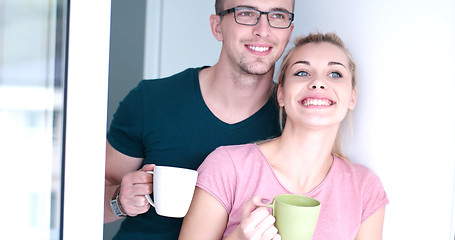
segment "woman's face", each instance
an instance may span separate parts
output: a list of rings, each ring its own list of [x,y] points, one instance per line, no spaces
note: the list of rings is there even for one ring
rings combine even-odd
[[[286,123],[298,124],[302,124],[307,127],[334,126],[338,126],[345,117],[348,110],[354,110],[356,99],[356,90],[352,86],[352,75],[349,69],[349,62],[344,50],[337,46],[330,43],[309,43],[297,48],[289,60],[289,65],[286,71],[286,78],[283,85],[279,85],[277,95],[280,106],[285,108],[287,116]]]

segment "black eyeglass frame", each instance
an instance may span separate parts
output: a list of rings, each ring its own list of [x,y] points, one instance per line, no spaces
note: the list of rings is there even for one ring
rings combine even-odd
[[[236,23],[242,25],[252,26],[257,25],[257,24],[264,13],[267,17],[267,20],[269,24],[270,27],[280,29],[286,29],[290,27],[294,19],[294,13],[293,13],[286,11],[279,10],[264,12],[266,11],[261,11],[257,9],[249,7],[232,7],[234,8],[227,9],[220,12],[216,15],[222,16],[221,17],[229,13],[234,13],[234,18]],[[256,23],[252,24],[239,23],[237,20],[236,14],[235,13],[236,9],[248,9],[256,11],[260,13],[258,18],[257,19]],[[286,27],[276,27],[271,25],[270,22],[269,18],[269,14],[274,12],[278,12],[290,14],[289,25]]]

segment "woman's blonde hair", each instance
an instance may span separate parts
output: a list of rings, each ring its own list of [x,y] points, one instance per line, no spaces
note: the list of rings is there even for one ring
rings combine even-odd
[[[320,33],[311,33],[306,36],[298,37],[294,42],[294,47],[290,49],[283,59],[280,69],[278,77],[278,83],[275,87],[275,95],[278,85],[283,86],[286,78],[286,71],[289,66],[290,62],[290,58],[295,54],[296,49],[310,43],[329,43],[339,47],[344,51],[348,59],[349,63],[349,69],[351,73],[352,77],[351,82],[353,90],[356,86],[357,81],[356,76],[356,65],[351,54],[344,44],[340,37],[334,33],[328,33],[324,34]],[[343,158],[348,159],[342,153],[339,132],[338,132],[332,151],[333,154]],[[284,107],[280,107],[280,125],[283,130],[286,120],[286,113]],[[349,111],[345,121],[351,122],[350,112]]]

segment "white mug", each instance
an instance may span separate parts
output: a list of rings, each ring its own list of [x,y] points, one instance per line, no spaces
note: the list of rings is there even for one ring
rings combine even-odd
[[[153,190],[154,202],[149,195],[145,195],[147,200],[155,209],[158,215],[170,217],[181,218],[185,216],[190,206],[195,188],[198,174],[196,170],[175,167],[163,166],[155,166],[153,171],[146,171],[149,173],[153,174]]]

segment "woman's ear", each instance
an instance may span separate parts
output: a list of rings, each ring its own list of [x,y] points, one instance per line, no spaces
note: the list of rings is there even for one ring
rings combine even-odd
[[[356,104],[357,96],[357,90],[355,87],[352,91],[351,96],[351,100],[348,107],[349,110],[354,110]]]
[[[277,100],[280,107],[284,107],[284,97],[283,93],[282,86],[281,84],[278,84],[277,91]]]
[[[213,14],[210,17],[210,22],[212,33],[217,40],[221,42],[223,39],[220,23],[221,22],[221,18],[219,15]]]

